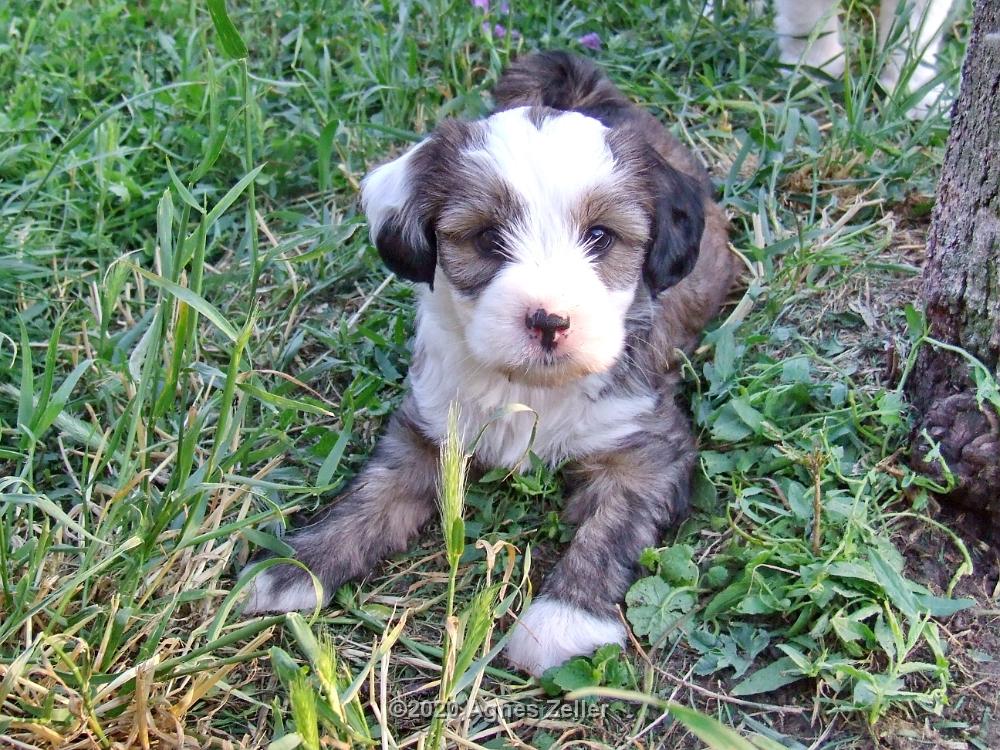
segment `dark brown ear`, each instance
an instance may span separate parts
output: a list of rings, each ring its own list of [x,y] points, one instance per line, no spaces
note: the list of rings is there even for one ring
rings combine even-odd
[[[654,214],[643,272],[644,279],[651,293],[655,297],[664,290],[678,283],[692,271],[697,260],[705,221],[703,203],[703,190],[695,179],[675,169],[656,155],[650,175],[654,196]]]
[[[420,153],[428,147],[429,141],[424,141],[393,161],[379,167],[369,174],[362,183],[361,202],[369,223],[371,238],[387,267],[401,277],[412,281],[433,284],[436,261],[436,239],[428,201],[420,196],[413,186],[419,184]]]
[[[436,264],[436,239],[433,228],[429,223],[422,222],[417,218],[405,218],[405,211],[391,213],[382,224],[373,240],[378,252],[388,268],[399,276],[412,281],[428,283],[432,288]]]

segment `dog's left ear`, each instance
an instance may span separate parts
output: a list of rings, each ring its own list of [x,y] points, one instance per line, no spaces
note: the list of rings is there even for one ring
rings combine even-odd
[[[656,163],[651,170],[651,182],[654,193],[654,213],[643,272],[644,279],[651,293],[654,297],[664,290],[678,283],[692,271],[697,260],[705,222],[703,203],[704,193],[698,182],[693,178],[676,170],[657,156]]]
[[[426,196],[421,196],[417,187],[421,181],[420,164],[430,145],[430,139],[413,147],[402,156],[377,168],[363,180],[361,188],[361,203],[369,223],[371,238],[385,264],[399,276],[412,281],[433,284],[437,253],[435,232]]]

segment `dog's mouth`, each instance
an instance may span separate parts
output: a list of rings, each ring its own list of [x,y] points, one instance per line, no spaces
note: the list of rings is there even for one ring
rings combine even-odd
[[[500,368],[504,375],[512,382],[535,386],[556,387],[596,373],[594,369],[585,365],[569,353],[543,352],[532,357],[530,361],[516,365],[510,363]]]

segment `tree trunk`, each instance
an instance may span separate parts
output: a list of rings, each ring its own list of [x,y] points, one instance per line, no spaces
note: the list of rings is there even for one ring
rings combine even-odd
[[[996,375],[1000,351],[1000,0],[976,0],[969,49],[963,66],[961,90],[952,110],[952,124],[928,242],[928,256],[923,275],[923,296],[931,337],[967,350]],[[993,516],[993,530],[1000,530],[1000,418],[989,404],[979,405],[966,360],[938,347],[924,346],[908,385],[908,392],[921,417],[914,438],[914,463],[931,474],[942,475],[940,462],[927,456],[929,447],[925,434],[940,442],[941,454],[960,483],[949,498]]]

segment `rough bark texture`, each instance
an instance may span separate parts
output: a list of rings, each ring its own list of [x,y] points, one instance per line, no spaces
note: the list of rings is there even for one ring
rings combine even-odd
[[[963,69],[961,91],[952,111],[952,125],[928,243],[928,257],[923,276],[923,293],[931,336],[969,351],[996,374],[1000,350],[1000,0],[976,0],[970,43]],[[1000,527],[1000,421],[992,407],[979,408],[971,384],[969,367],[960,357],[938,348],[924,347],[908,387],[913,402],[922,415],[914,440],[914,463],[929,472],[940,474],[938,462],[925,460],[929,446],[921,435],[924,430],[941,444],[941,453],[962,484],[949,499],[992,514],[994,531]]]

